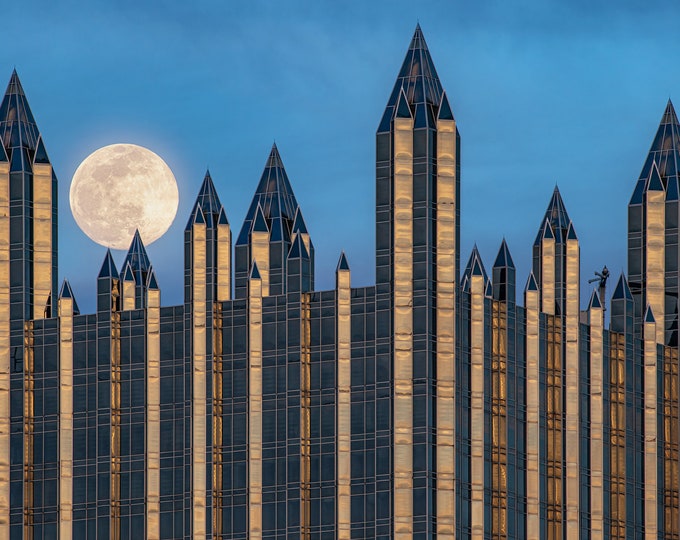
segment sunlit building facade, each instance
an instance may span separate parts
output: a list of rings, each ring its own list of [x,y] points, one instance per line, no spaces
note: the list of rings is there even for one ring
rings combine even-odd
[[[532,271],[518,293],[514,261],[504,240],[489,272],[475,247],[464,269],[460,264],[460,138],[453,112],[418,26],[378,127],[376,139],[376,285],[352,288],[351,264],[340,253],[334,290],[314,291],[314,244],[276,145],[272,148],[240,232],[235,238],[210,174],[205,175],[184,232],[184,304],[162,307],[160,284],[138,233],[120,267],[107,251],[97,279],[97,312],[81,314],[68,280],[57,289],[57,181],[16,72],[0,108],[0,539],[180,539],[547,538],[680,538],[678,428],[678,253],[680,124],[669,102],[629,206],[629,278],[619,276],[609,300],[609,328],[604,327],[605,298],[594,290],[585,311],[580,308],[579,239],[557,188],[544,215],[537,214]]]

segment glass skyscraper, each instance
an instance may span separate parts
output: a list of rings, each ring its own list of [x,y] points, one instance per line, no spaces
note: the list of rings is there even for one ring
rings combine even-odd
[[[515,265],[504,241],[489,272],[475,247],[463,269],[460,263],[460,138],[451,106],[418,26],[376,132],[376,284],[352,288],[350,262],[340,253],[334,290],[314,290],[314,244],[277,147],[273,147],[232,251],[232,229],[210,174],[206,175],[184,230],[184,304],[162,307],[160,286],[139,234],[119,268],[107,251],[97,279],[97,312],[82,315],[68,281],[57,287],[57,180],[16,72],[12,74],[0,111],[0,539],[179,539],[546,538],[680,538],[678,327],[680,124],[670,101],[629,204],[629,269],[616,283],[610,302],[610,326],[604,327],[605,298],[593,291],[586,310],[580,310],[579,240],[558,189],[553,193],[533,244],[533,267],[518,301]]]

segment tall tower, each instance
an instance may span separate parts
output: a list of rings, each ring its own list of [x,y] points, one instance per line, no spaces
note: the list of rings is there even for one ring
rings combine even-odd
[[[308,288],[299,292],[306,292],[314,289],[314,248],[301,212],[282,162],[278,149],[274,143],[237,240],[235,250],[235,298],[247,298],[249,276],[253,262],[256,261],[262,281],[262,296],[286,294],[288,282],[288,259],[296,237],[299,234],[305,246],[309,261],[309,265],[303,265],[306,273],[301,280]],[[293,250],[297,260],[299,250]]]
[[[203,220],[206,228],[206,245],[202,253],[206,285],[206,302],[231,300],[231,231],[225,210],[217,194],[210,172],[207,170],[185,229],[185,302],[191,302],[192,278],[194,260],[192,246],[192,231],[197,220]]]
[[[451,108],[436,71],[421,29],[417,26],[378,128],[376,138],[376,305],[385,306],[377,311],[377,339],[391,348],[379,354],[391,354],[393,359],[393,473],[394,483],[393,514],[394,538],[405,538],[417,533],[451,538],[455,531],[455,418],[454,405],[455,291],[458,280],[459,257],[460,139]],[[427,452],[431,445],[436,445],[436,452]]]
[[[678,347],[678,275],[680,254],[678,250],[678,222],[680,218],[679,198],[680,150],[680,126],[673,105],[669,100],[636,185],[628,207],[628,263],[629,285],[634,299],[636,336],[641,337],[643,318],[647,305],[651,306],[655,318],[659,342]]]
[[[221,407],[219,375],[213,372],[213,359],[221,354],[221,340],[213,340],[214,320],[219,320],[220,303],[231,299],[231,232],[224,208],[220,201],[209,172],[205,176],[185,229],[185,341],[189,348],[190,360],[187,381],[190,385],[191,405],[191,427],[190,443],[191,467],[191,524],[192,538],[205,539],[213,525],[212,492],[213,467],[212,435],[219,422]]]
[[[541,302],[545,301],[547,295],[554,296],[555,306],[544,306],[544,311],[552,313],[563,314],[566,300],[566,249],[567,231],[571,221],[565,207],[559,190],[556,186],[547,208],[533,245],[533,273],[540,286],[540,292]],[[554,262],[554,275],[545,275],[542,262],[544,260],[546,247],[553,250]],[[545,290],[549,283],[550,291]]]
[[[0,537],[10,537],[9,524],[12,513],[11,537],[21,533],[24,501],[23,479],[26,473],[23,466],[24,402],[14,394],[21,393],[24,386],[24,372],[23,357],[25,321],[53,316],[52,305],[56,306],[57,290],[57,180],[47,155],[42,137],[32,114],[16,71],[14,70],[0,107],[0,398],[0,455],[5,457],[0,461]]]
[[[580,280],[580,259],[579,242],[559,191],[556,186],[533,245],[533,274],[538,284],[540,310],[544,315],[547,329],[546,352],[539,365],[547,375],[544,383],[547,403],[545,427],[541,426],[542,440],[550,442],[539,451],[547,464],[541,482],[541,490],[547,485],[554,487],[546,491],[546,517],[542,520],[546,528],[542,534],[571,537],[578,534],[582,504],[580,486],[581,457],[579,449],[581,422],[578,395],[588,375],[581,372],[579,360]],[[566,459],[568,450],[570,459]]]

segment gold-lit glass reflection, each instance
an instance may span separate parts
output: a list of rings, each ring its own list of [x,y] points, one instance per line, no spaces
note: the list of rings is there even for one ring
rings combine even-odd
[[[437,338],[436,352],[437,394],[436,409],[436,454],[437,488],[436,496],[437,538],[451,538],[455,535],[455,303],[456,250],[455,239],[455,216],[456,126],[454,120],[437,120],[437,127],[436,242],[436,334]]]
[[[10,489],[10,317],[9,313],[10,307],[10,275],[9,260],[10,256],[9,243],[10,236],[9,231],[9,162],[1,162],[0,167],[0,537],[9,539]]]
[[[110,517],[110,538],[115,539],[120,538],[120,522],[121,510],[120,506],[121,486],[121,377],[120,338],[121,332],[120,313],[115,311],[111,313],[111,335],[110,354],[111,374],[110,389],[111,393],[110,397],[111,411],[110,418],[111,456]]]
[[[580,297],[579,283],[580,279],[579,245],[576,239],[568,238],[566,244],[566,292],[564,322],[565,355],[563,368],[564,372],[565,401],[564,442],[566,448],[573,449],[565,461],[565,483],[566,499],[564,507],[566,514],[566,538],[577,538],[580,533],[580,450],[580,405],[579,401],[580,379],[579,339]]]
[[[484,331],[485,321],[484,298],[485,288],[484,277],[480,275],[471,276],[470,295],[471,299],[470,320],[471,331],[470,338],[470,438],[471,524],[472,536],[482,538],[485,531],[484,509],[485,481],[485,422],[484,399],[484,356],[485,350]]]
[[[123,276],[125,273],[125,267],[123,273],[121,276],[121,286],[122,290],[121,299],[122,304],[121,309],[124,311],[134,310],[136,307],[136,286],[135,281],[131,274],[130,274],[126,280]]]
[[[249,282],[248,301],[249,315],[248,319],[249,337],[248,364],[249,387],[248,392],[248,524],[249,539],[254,540],[262,538],[262,369],[262,281],[258,278],[251,277]]]
[[[33,279],[33,319],[39,319],[44,318],[46,305],[51,291],[52,283],[52,212],[53,208],[52,199],[52,168],[50,164],[34,163],[33,168]]]
[[[349,540],[351,536],[351,366],[351,307],[350,270],[339,269],[336,276],[337,300],[337,328],[336,332],[337,348],[337,407],[336,411],[337,439],[337,486],[336,490],[337,504],[337,518],[338,540]]]
[[[393,317],[394,337],[394,537],[400,539],[410,538],[413,532],[413,337],[413,246],[413,119],[395,118],[394,123],[394,309]]]
[[[223,351],[222,316],[221,305],[218,301],[215,305],[213,320],[213,435],[212,439],[213,465],[212,487],[213,499],[213,540],[219,540],[223,538],[222,532],[223,528],[222,512],[224,496],[223,491],[223,456],[224,452],[223,431]]]
[[[665,284],[665,193],[661,191],[655,191],[647,190],[646,195],[646,216],[645,283],[645,288],[648,304],[651,308],[656,322],[656,342],[664,344]]]
[[[525,290],[526,319],[526,420],[526,450],[527,454],[526,471],[527,515],[527,538],[540,538],[540,533],[540,446],[544,443],[540,435],[539,414],[540,393],[539,374],[539,296],[538,290]]]
[[[160,291],[156,289],[150,289],[146,290],[147,298],[147,321],[146,332],[147,354],[147,377],[146,384],[147,396],[146,447],[146,464],[147,540],[160,540]]]
[[[553,315],[547,315],[546,358],[546,421],[547,469],[546,487],[547,501],[547,536],[549,540],[560,540],[563,536],[563,451],[563,390],[562,341],[561,319]]]
[[[590,324],[590,469],[591,487],[590,491],[591,523],[591,538],[595,540],[604,538],[605,531],[604,524],[604,405],[604,372],[603,309],[592,305],[589,312]],[[571,448],[568,441],[567,448]]]
[[[609,452],[610,468],[610,524],[609,537],[613,540],[624,540],[626,536],[626,411],[625,376],[626,363],[625,334],[610,332],[610,371],[609,382],[610,416]]]
[[[542,302],[541,311],[546,314],[555,315],[555,242],[554,238],[548,238],[544,237],[541,242],[541,276],[540,291]],[[550,223],[546,223],[544,227],[550,227]]]
[[[301,540],[309,540],[311,532],[310,528],[311,512],[311,310],[310,305],[311,295],[303,292],[300,296],[300,327],[301,331],[300,342],[300,449],[300,536]]]
[[[644,518],[645,540],[657,540],[658,532],[657,506],[658,502],[658,488],[657,415],[657,331],[655,322],[645,322],[643,330],[644,334],[644,441]]]
[[[265,231],[252,231],[251,236],[251,248],[252,252],[251,261],[256,263],[260,274],[262,291],[263,296],[269,296],[269,277],[270,257],[269,232]]]
[[[231,299],[231,233],[229,224],[225,223],[218,223],[217,228],[217,293],[216,301],[221,302]]]
[[[60,538],[71,538],[72,534],[73,508],[73,299],[64,297],[58,300],[59,325],[59,534]]]
[[[24,386],[23,390],[24,408],[24,452],[23,456],[24,494],[23,502],[24,510],[24,526],[25,536],[32,537],[32,528],[34,521],[34,444],[35,422],[35,361],[34,338],[34,321],[27,321],[24,325]]]
[[[192,428],[192,538],[199,540],[206,538],[206,484],[207,466],[206,462],[207,440],[206,349],[206,224],[194,222],[192,226],[192,361],[193,367]]]
[[[679,454],[678,449],[679,435],[678,431],[679,427],[678,362],[678,349],[674,347],[664,347],[664,358],[663,427],[664,431],[663,442],[664,478],[663,505],[664,509],[663,517],[664,539],[680,539],[680,529],[679,471],[678,464]]]
[[[493,540],[503,540],[507,538],[507,497],[508,493],[507,476],[507,392],[506,388],[507,380],[507,302],[493,301],[492,306],[492,344],[491,395],[491,474],[492,484],[491,488],[492,522],[491,532]]]

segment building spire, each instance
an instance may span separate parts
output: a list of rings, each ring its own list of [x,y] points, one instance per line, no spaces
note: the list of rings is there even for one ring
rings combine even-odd
[[[479,275],[483,276],[485,285],[485,287],[488,281],[488,276],[484,267],[482,259],[476,244],[475,244],[467,264],[464,274],[470,278],[475,275]]]
[[[546,233],[545,229],[548,225],[550,227],[557,243],[563,242],[566,238],[566,234],[569,228],[571,221],[567,212],[558,187],[556,185],[548,205],[540,227],[533,246],[539,246]]]
[[[298,205],[276,144],[274,144],[266,161],[265,167],[246,216],[236,244],[243,245],[248,244],[248,235],[252,227],[252,223],[256,216],[258,205],[262,207],[263,214],[269,225],[273,220],[282,220],[289,221],[283,229],[283,235],[290,234],[291,227]],[[279,223],[270,225],[272,229],[278,229]]]
[[[629,300],[633,300],[633,298],[627,281],[624,274],[622,272],[613,292],[612,296],[612,300],[617,300],[622,299]]]
[[[288,281],[287,277],[289,252],[296,235],[301,235],[309,258],[309,265],[302,269],[310,284],[309,290],[313,289],[314,259],[314,249],[278,149],[274,142],[265,164],[265,167],[235,245],[235,298],[247,297],[247,270],[255,259],[258,263],[258,268],[263,280],[263,296],[285,294]]]
[[[146,250],[143,243],[138,228],[135,233],[123,265],[124,268],[127,263],[129,263],[132,270],[139,285],[140,284],[146,284],[146,274],[151,266],[149,260]],[[142,273],[144,274],[144,280],[141,279]]]
[[[119,275],[114,261],[111,252],[108,248],[99,273],[97,278],[109,278],[118,279]]]
[[[40,134],[23,89],[16,70],[12,74],[0,107],[0,139],[7,155],[12,162],[12,170],[18,170],[22,159],[29,168],[31,163],[32,165],[36,152],[40,158],[40,162],[48,162]],[[15,149],[22,149],[15,154]]]
[[[336,268],[336,272],[343,271],[349,271],[350,269],[348,261],[346,255],[344,251],[342,251],[337,265]]]
[[[420,25],[418,23],[398,75],[378,130],[380,132],[389,131],[391,121],[394,115],[401,91],[404,92],[411,110],[415,112],[415,127],[435,126],[434,119],[438,118],[438,110],[442,101],[443,89],[435,68]]]
[[[515,266],[505,239],[503,239],[492,269],[492,295],[495,300],[515,302],[516,288],[516,275]]]
[[[663,185],[667,192],[666,200],[675,200],[679,199],[680,153],[680,124],[673,105],[669,98],[664,111],[632,196],[629,204],[643,204],[643,194],[655,162]]]
[[[220,212],[222,206],[209,171],[207,169],[192,211],[192,218],[199,204],[208,221],[207,225],[210,226],[215,223]],[[189,226],[191,225],[192,220],[190,217]]]
[[[67,279],[64,279],[61,289],[59,293],[59,299],[66,298],[71,299],[73,303],[73,308],[72,312],[74,316],[80,314],[80,311],[74,295],[71,287]]]

